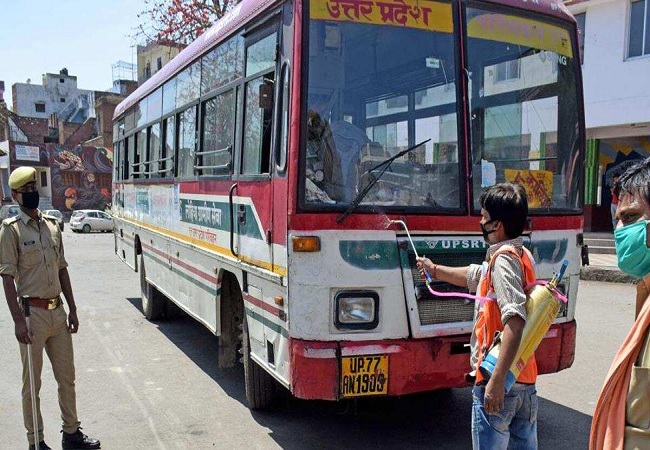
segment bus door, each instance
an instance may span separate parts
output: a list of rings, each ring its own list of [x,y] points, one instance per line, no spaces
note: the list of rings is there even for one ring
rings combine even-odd
[[[273,194],[271,172],[271,157],[275,108],[275,88],[277,60],[276,48],[278,40],[277,23],[246,38],[245,84],[237,92],[237,107],[243,120],[241,124],[241,155],[238,179],[233,207],[236,252],[239,259],[247,263],[269,270],[273,270],[272,227]]]

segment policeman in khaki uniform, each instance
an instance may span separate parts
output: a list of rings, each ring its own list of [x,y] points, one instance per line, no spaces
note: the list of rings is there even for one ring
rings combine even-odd
[[[75,369],[71,334],[77,332],[79,324],[62,242],[62,236],[55,218],[43,215],[38,209],[39,197],[36,185],[36,170],[31,167],[19,167],[12,172],[9,178],[9,185],[12,190],[12,198],[21,206],[19,215],[3,221],[0,231],[0,271],[6,298],[15,326],[15,335],[20,344],[20,351],[23,368],[22,403],[24,421],[31,450],[35,447],[35,442],[39,442],[40,449],[51,449],[45,443],[43,437],[43,425],[38,394],[40,390],[43,361],[43,348],[47,352],[58,387],[58,395],[62,421],[62,449],[100,449],[100,442],[83,434],[77,417],[75,387]],[[39,436],[34,436],[27,355],[27,346],[31,342],[36,395]],[[18,299],[29,296],[31,315],[31,336],[28,332]],[[65,298],[70,311],[67,316],[61,300],[61,292]]]

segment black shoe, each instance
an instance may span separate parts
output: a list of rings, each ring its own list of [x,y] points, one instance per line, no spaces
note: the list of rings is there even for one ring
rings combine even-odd
[[[39,442],[39,450],[51,450],[51,449],[44,441],[40,441],[42,442]],[[36,448],[35,444],[30,444],[29,446],[29,450],[35,450]]]
[[[88,437],[88,436],[81,432],[81,427],[76,432],[70,434],[62,431],[63,436],[62,439],[62,449],[100,449],[100,441],[96,439]]]

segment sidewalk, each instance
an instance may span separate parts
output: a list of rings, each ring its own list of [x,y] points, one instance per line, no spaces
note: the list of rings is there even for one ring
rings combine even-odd
[[[590,265],[581,267],[580,279],[583,280],[624,283],[635,283],[636,279],[622,272],[617,266],[617,259],[616,255],[602,254],[589,254]]]

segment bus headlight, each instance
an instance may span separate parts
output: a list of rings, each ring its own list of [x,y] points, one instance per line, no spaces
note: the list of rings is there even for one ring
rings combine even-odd
[[[375,291],[338,291],[335,297],[335,324],[338,329],[361,329],[365,330],[377,328],[378,323],[379,297]]]

